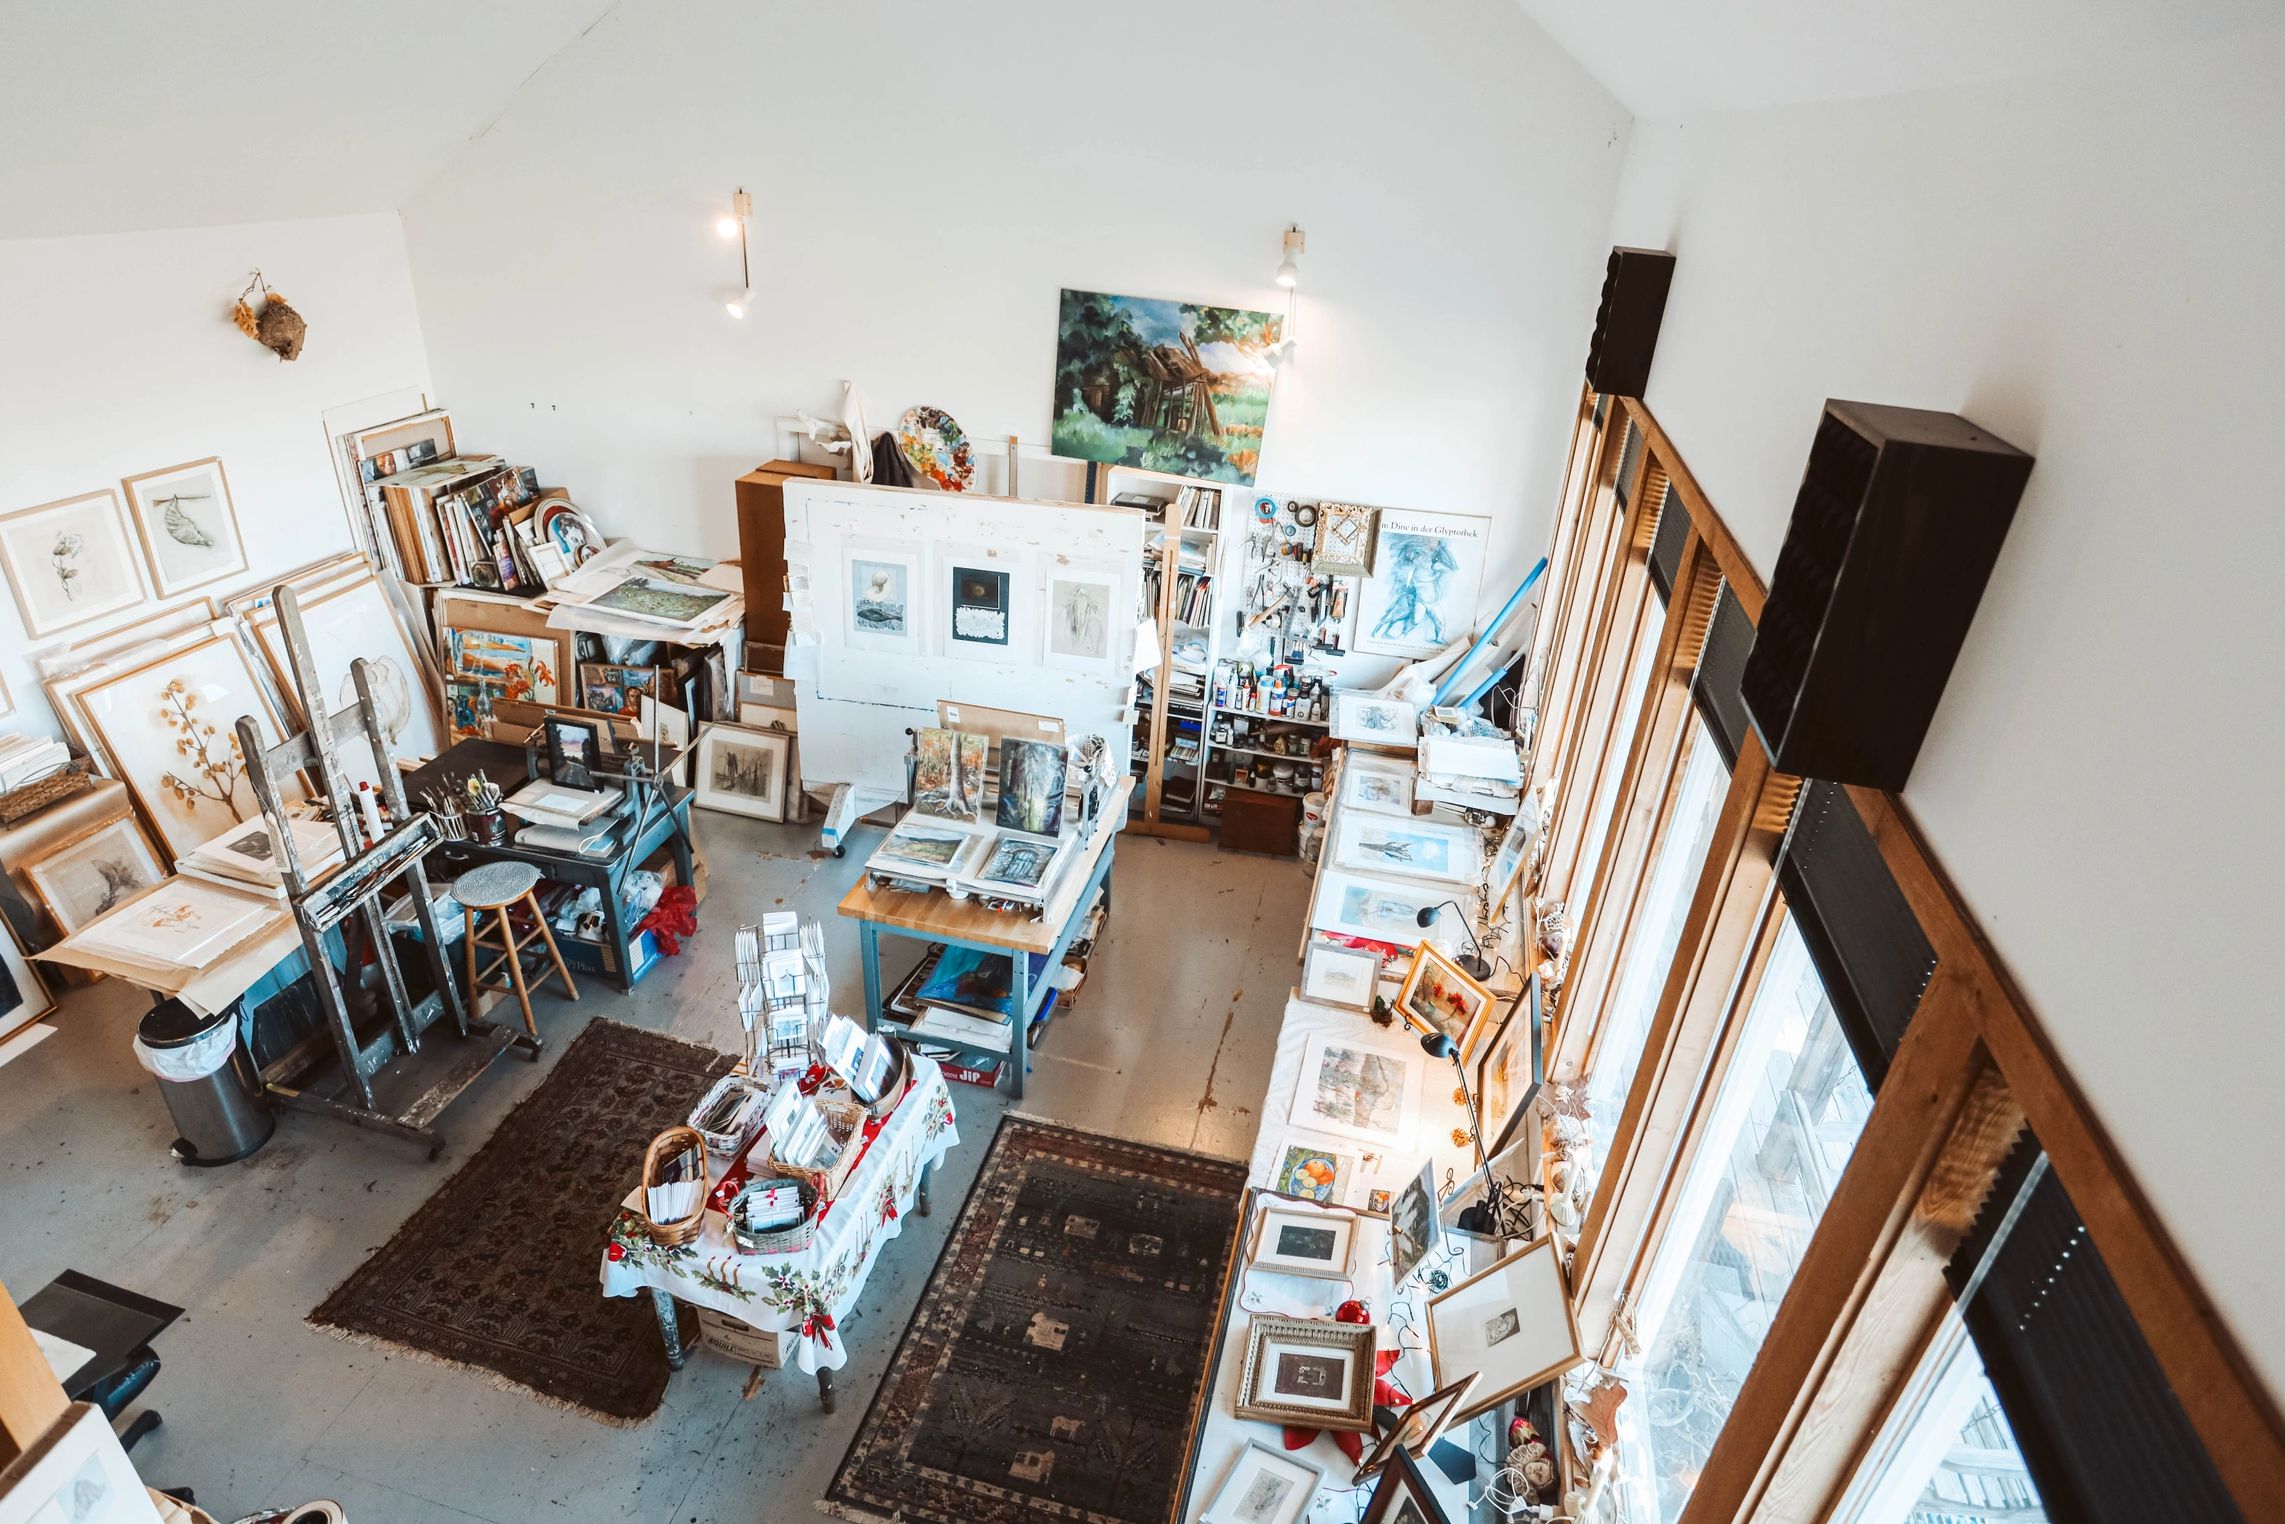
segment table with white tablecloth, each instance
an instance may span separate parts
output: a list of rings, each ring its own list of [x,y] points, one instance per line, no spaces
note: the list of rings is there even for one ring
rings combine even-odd
[[[883,1247],[900,1234],[907,1213],[928,1210],[926,1183],[935,1163],[959,1141],[948,1084],[936,1062],[914,1053],[906,1091],[886,1118],[866,1123],[862,1153],[835,1196],[822,1209],[812,1241],[797,1253],[743,1253],[730,1242],[724,1207],[746,1176],[746,1158],[767,1152],[766,1133],[733,1160],[709,1161],[710,1197],[698,1238],[686,1245],[669,1247],[655,1242],[638,1212],[640,1186],[626,1194],[610,1232],[599,1274],[607,1296],[653,1295],[671,1364],[680,1368],[681,1348],[674,1307],[677,1300],[721,1313],[762,1331],[796,1332],[795,1359],[802,1370],[817,1376],[825,1408],[832,1409],[832,1372],[848,1360],[836,1327],[854,1305]]]

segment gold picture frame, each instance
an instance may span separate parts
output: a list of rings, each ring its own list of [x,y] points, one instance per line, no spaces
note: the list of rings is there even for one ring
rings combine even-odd
[[[1234,1411],[1236,1418],[1364,1433],[1371,1433],[1377,1338],[1375,1325],[1258,1314],[1251,1319]],[[1304,1397],[1301,1389],[1330,1379],[1342,1382],[1338,1396],[1328,1402]]]
[[[129,516],[135,524],[155,595],[162,601],[241,573],[250,564],[222,459],[214,455],[122,478]],[[163,489],[178,482],[186,488],[210,484],[211,492],[166,494]],[[192,502],[205,502],[209,506],[191,507]]]
[[[1471,1062],[1500,998],[1433,943],[1419,943],[1398,995],[1396,1008],[1406,1023],[1424,1035],[1441,1032],[1453,1037],[1463,1063]],[[1458,1005],[1457,1021],[1445,1021],[1434,1013],[1449,1005]]]
[[[1542,1238],[1430,1298],[1424,1310],[1433,1380],[1439,1388],[1472,1373],[1483,1377],[1453,1421],[1464,1422],[1583,1363],[1586,1359],[1567,1281],[1554,1238]]]
[[[17,603],[26,636],[36,641],[139,608],[148,598],[146,579],[136,554],[128,513],[115,489],[106,488],[0,514],[0,565]],[[83,605],[69,585],[85,573],[67,568],[63,537],[73,537],[72,558],[86,545],[89,532],[100,529],[106,543],[95,548],[106,553],[102,568],[110,573],[83,590],[94,595]],[[36,559],[53,542],[53,566],[42,568]],[[34,523],[44,517],[55,521],[52,530]]]

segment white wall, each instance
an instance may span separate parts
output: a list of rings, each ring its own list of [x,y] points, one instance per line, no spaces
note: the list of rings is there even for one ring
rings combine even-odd
[[[535,464],[616,532],[682,551],[735,552],[732,478],[775,450],[771,420],[801,407],[831,414],[844,376],[866,387],[880,429],[914,402],[943,405],[976,437],[1045,442],[1060,287],[1283,307],[1271,277],[1287,222],[1307,229],[1297,363],[1278,381],[1260,477],[1263,487],[1500,516],[1485,601],[1496,604],[1544,544],[1594,306],[1625,115],[1508,0],[1406,8],[1348,0],[1168,1],[1143,12],[1027,0],[925,13],[879,0],[805,6],[650,0],[623,5],[529,84],[498,123],[406,208],[407,235],[435,377],[467,443]],[[737,256],[711,229],[736,185],[755,192],[759,310],[741,325],[722,312]]]
[[[2285,411],[2285,304],[2278,296],[2285,217],[2272,157],[2285,132],[2285,32],[2146,59],[2132,71],[1877,101],[1637,123],[1612,238],[1676,250],[1679,262],[1647,400],[1758,566],[1773,565],[1821,402],[1829,396],[1957,410],[2039,457],[2011,535],[1905,797],[2169,1229],[2272,1385],[2285,1390],[2285,1240],[2268,1205],[2285,1145],[2285,1004],[2278,981],[2285,826],[2276,774],[2285,756],[2284,518],[2270,461]]]
[[[427,371],[399,220],[391,214],[172,231],[0,242],[0,288],[9,294],[5,336],[0,338],[0,513],[118,485],[128,475],[217,454],[223,461],[248,552],[248,571],[197,591],[219,596],[350,546],[350,533],[321,425],[322,411],[397,388],[425,386]],[[284,364],[231,325],[229,308],[257,265],[311,325],[300,359]],[[54,730],[13,599],[0,599],[0,672],[17,706],[0,728]],[[54,644],[135,622],[130,613],[42,644]]]

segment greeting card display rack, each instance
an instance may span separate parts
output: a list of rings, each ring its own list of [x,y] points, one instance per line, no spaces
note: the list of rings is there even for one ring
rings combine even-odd
[[[281,583],[273,596],[302,714],[312,717],[311,728],[267,745],[254,716],[240,716],[234,729],[250,782],[279,854],[278,867],[338,1058],[338,1068],[328,1073],[316,1065],[267,1080],[271,1094],[286,1105],[426,1145],[432,1161],[446,1145],[435,1119],[502,1053],[514,1047],[535,1061],[542,1046],[538,1037],[472,1016],[454,984],[422,859],[442,839],[433,815],[411,811],[379,723],[368,662],[361,657],[350,664],[356,703],[329,713],[326,685],[317,672],[293,587]],[[345,859],[322,883],[313,885],[302,866],[280,791],[300,778],[315,783],[340,835]],[[373,964],[381,971],[388,1011],[359,1030],[327,946],[328,934],[361,919]],[[383,896],[401,885],[411,893],[431,988],[418,999],[409,994],[383,910]],[[357,788],[344,771],[339,747],[360,743],[368,747],[391,825],[369,843],[361,831]],[[459,1049],[441,1061],[420,1058],[425,1038],[448,1019]]]

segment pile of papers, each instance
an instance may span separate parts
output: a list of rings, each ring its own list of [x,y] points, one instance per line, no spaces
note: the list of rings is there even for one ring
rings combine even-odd
[[[1015,1023],[1012,957],[1005,953],[987,953],[973,948],[936,946],[890,1001],[890,1009],[916,1033],[976,1051],[1011,1052]],[[1047,976],[1048,961],[1044,955],[1028,954],[1030,988],[1036,991]],[[1044,1019],[1049,1007],[1043,1002],[1038,1016]]]
[[[1434,708],[1422,716],[1415,798],[1512,815],[1519,806],[1522,777],[1521,755],[1513,736],[1479,717],[1453,708]]]
[[[0,792],[9,791],[46,777],[62,768],[69,760],[69,748],[60,740],[19,735],[0,738]]]
[[[285,898],[280,847],[264,818],[238,823],[194,849],[175,863],[177,873],[214,884],[250,891],[281,901]],[[297,860],[305,879],[315,883],[343,859],[343,849],[337,827],[309,817],[289,820]]]
[[[277,912],[263,901],[191,878],[175,877],[79,931],[73,940],[83,947],[113,959],[157,970],[204,969],[269,925]]]
[[[687,645],[714,644],[745,619],[741,572],[734,564],[644,550],[622,541],[568,575],[550,582],[549,593],[559,601],[549,617],[549,626],[638,639],[665,639]]]

